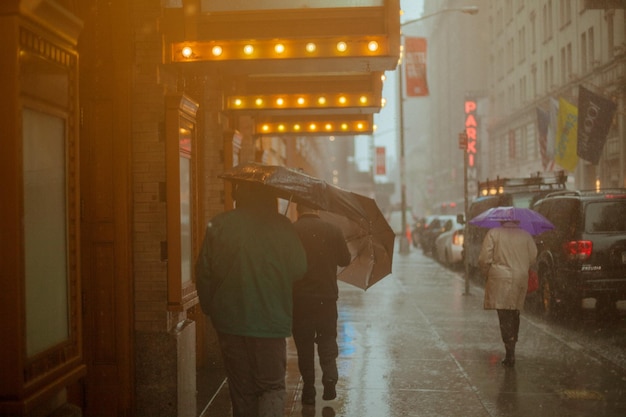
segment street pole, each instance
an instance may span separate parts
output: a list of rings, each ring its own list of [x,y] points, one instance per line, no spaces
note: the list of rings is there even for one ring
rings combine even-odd
[[[406,212],[407,208],[406,195],[406,184],[405,155],[404,118],[404,112],[403,83],[402,56],[398,68],[398,80],[399,114],[399,141],[400,151],[399,162],[401,194],[401,220],[403,225],[399,251],[402,254],[408,254],[410,247],[407,234],[407,225]]]
[[[468,195],[468,157],[467,136],[465,133],[465,146],[463,149],[463,155],[464,189],[464,219],[466,223],[468,220],[469,196]],[[470,295],[470,285],[469,266],[468,262],[464,258],[465,287],[465,295]],[[465,244],[465,235],[464,240],[463,251],[465,252],[466,245]],[[467,227],[464,228],[467,230]]]
[[[403,57],[402,53],[398,65],[398,90],[399,134],[399,140],[400,154],[399,158],[401,211],[402,231],[400,238],[400,244],[399,253],[408,255],[410,247],[407,234],[407,225],[406,212],[407,208],[406,195],[405,147],[404,122],[403,65]],[[477,14],[479,10],[477,6],[466,6],[455,8],[445,8],[430,14],[424,15],[418,18],[406,21],[400,25],[402,27],[441,14],[449,12],[459,12],[472,15]],[[469,283],[466,283],[466,291],[467,293]],[[404,37],[402,34],[402,44],[404,44]]]

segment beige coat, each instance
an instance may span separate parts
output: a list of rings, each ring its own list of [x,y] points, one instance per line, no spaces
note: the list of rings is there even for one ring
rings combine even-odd
[[[531,235],[513,223],[506,223],[501,227],[490,229],[484,239],[479,257],[479,264],[483,273],[487,278],[485,286],[484,309],[499,309],[522,310],[524,305],[528,283],[528,268],[536,262],[537,248]]]

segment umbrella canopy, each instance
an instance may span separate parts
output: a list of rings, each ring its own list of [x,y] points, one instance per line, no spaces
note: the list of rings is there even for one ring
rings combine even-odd
[[[248,182],[260,184],[270,188],[276,196],[283,199],[300,203],[305,203],[310,206],[317,209],[323,209],[328,206],[327,187],[330,187],[325,181],[311,176],[299,171],[282,166],[260,164],[258,163],[251,162],[238,165],[217,177],[234,182]]]
[[[247,163],[236,166],[218,177],[233,182],[251,182],[267,186],[277,197],[304,204],[322,211],[320,217],[338,226],[342,230],[352,257],[351,264],[339,271],[338,279],[364,289],[367,289],[380,280],[391,273],[393,250],[395,235],[376,203],[373,199],[331,185],[320,179],[287,167],[254,163]]]
[[[528,208],[521,208],[509,206],[501,206],[491,208],[473,218],[469,223],[480,227],[491,228],[500,227],[503,222],[511,221],[519,223],[519,227],[525,230],[534,236],[556,228],[553,224],[541,214]]]
[[[340,227],[344,235],[349,250],[352,256],[352,261],[347,267],[341,268],[338,274],[338,279],[364,289],[368,288],[392,272],[392,260],[395,238],[395,234],[382,213],[373,199],[354,193],[348,192],[353,203],[359,205],[366,215],[357,220],[348,216],[329,211],[323,211],[319,213],[321,218]],[[341,212],[339,207],[330,207],[336,209]],[[343,199],[333,201],[348,201]]]

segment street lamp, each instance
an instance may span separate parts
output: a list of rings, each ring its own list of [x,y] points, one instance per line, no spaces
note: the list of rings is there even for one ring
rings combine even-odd
[[[398,65],[398,96],[399,104],[398,108],[399,114],[399,129],[400,160],[399,162],[401,194],[401,219],[403,227],[403,232],[400,238],[400,245],[399,252],[406,255],[409,251],[409,244],[408,237],[406,233],[407,227],[406,209],[407,211],[406,192],[405,149],[404,128],[404,113],[403,104],[404,100],[403,87],[403,53],[401,53]],[[418,18],[409,20],[401,24],[402,27],[415,23],[440,14],[451,12],[459,12],[472,15],[477,14],[479,10],[477,6],[467,6],[455,8],[445,8]],[[402,41],[404,45],[403,35],[401,33]]]

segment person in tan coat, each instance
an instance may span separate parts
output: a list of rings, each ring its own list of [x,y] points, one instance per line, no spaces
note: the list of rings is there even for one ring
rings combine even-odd
[[[520,318],[520,312],[523,308],[527,292],[529,268],[535,263],[537,254],[536,245],[531,235],[519,227],[517,223],[512,221],[501,222],[502,227],[490,228],[484,239],[479,257],[479,265],[486,279],[484,298],[484,310],[497,310],[502,340],[505,346],[506,354],[502,364],[507,367],[513,367],[515,363],[515,347],[518,337]]]

